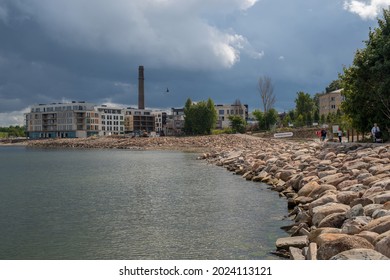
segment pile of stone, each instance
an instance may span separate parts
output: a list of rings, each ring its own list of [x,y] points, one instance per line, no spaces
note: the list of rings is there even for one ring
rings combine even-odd
[[[293,225],[284,228],[289,232],[290,237],[277,239],[276,244],[278,252],[288,256],[292,259],[324,260],[351,259],[390,259],[390,145],[322,143],[311,141],[297,142],[268,139],[264,140],[258,139],[253,147],[237,146],[233,149],[217,150],[204,154],[201,158],[206,159],[211,163],[224,167],[248,180],[263,182],[269,185],[287,199]]]

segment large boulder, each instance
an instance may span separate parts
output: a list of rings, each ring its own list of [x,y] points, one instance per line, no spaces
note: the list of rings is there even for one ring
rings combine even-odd
[[[310,193],[314,190],[320,187],[318,183],[315,181],[311,181],[303,186],[298,192],[298,196],[309,196]]]
[[[287,250],[290,247],[294,247],[302,249],[303,248],[309,245],[309,241],[307,236],[295,236],[293,237],[288,237],[280,238],[276,240],[276,245],[277,249],[283,249]]]
[[[361,216],[357,217],[345,220],[341,228],[342,232],[348,234],[356,234],[360,233],[363,229],[363,227],[369,223],[372,219],[371,217],[364,216]]]
[[[338,184],[348,179],[349,179],[349,175],[346,175],[342,173],[337,173],[335,174],[326,176],[322,178],[321,178],[319,182],[322,184],[329,184],[335,186],[336,188]]]
[[[373,197],[374,203],[379,204],[383,204],[389,201],[390,201],[390,191],[384,191],[386,192],[379,193]]]
[[[347,234],[343,233],[340,232],[342,231],[334,232],[333,232],[326,230],[325,231],[316,236],[311,234],[309,235],[309,239],[311,242],[315,242],[318,246],[319,247],[326,243],[331,241],[336,240],[342,237],[348,236]],[[312,240],[311,237],[314,237]]]
[[[390,258],[390,235],[387,235],[387,236],[383,238],[378,242],[377,242],[375,246],[375,250],[381,253],[387,257]]]
[[[327,216],[333,213],[346,213],[350,208],[350,206],[344,204],[338,203],[332,203],[332,202],[324,205],[315,207],[312,211],[313,211],[313,216],[312,221],[313,225],[318,226],[319,223]]]
[[[329,259],[331,260],[389,260],[389,258],[375,250],[371,249],[365,249],[359,248],[357,249],[353,249],[341,252],[334,256]]]
[[[337,199],[335,194],[329,194],[322,196],[309,204],[309,211],[312,216],[313,214],[313,209],[319,206],[321,206],[331,202],[337,202]]]
[[[367,216],[372,216],[375,211],[379,209],[382,209],[383,207],[383,205],[379,204],[370,204],[368,205],[367,205],[363,207],[364,209],[364,214]]]
[[[351,202],[356,199],[360,197],[358,192],[350,191],[340,191],[337,195],[336,197],[339,202],[348,205],[350,205]]]
[[[374,249],[374,246],[364,238],[358,236],[354,236],[346,235],[336,239],[324,242],[318,249],[317,256],[319,260],[328,260],[334,256],[344,251],[347,251],[353,249]]]
[[[346,219],[346,217],[345,213],[332,213],[324,218],[319,224],[318,226],[319,228],[330,227],[337,228],[341,228],[341,227]]]
[[[323,184],[318,187],[319,188],[315,188],[307,195],[310,197],[311,197],[315,199],[321,196],[324,192],[329,191],[334,191],[336,194],[337,188],[332,185],[324,184]]]
[[[386,232],[390,230],[390,216],[384,216],[373,220],[363,227],[362,230],[366,230],[375,232],[380,234]]]
[[[370,231],[362,231],[355,236],[359,236],[364,238],[372,244],[375,245],[375,241],[379,235],[380,234]]]

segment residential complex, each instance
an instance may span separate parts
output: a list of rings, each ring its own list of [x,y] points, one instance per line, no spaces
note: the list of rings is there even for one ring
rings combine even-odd
[[[343,101],[343,97],[341,93],[343,89],[341,89],[327,93],[321,94],[319,97],[319,113],[321,117],[322,115],[326,116],[331,113],[337,113],[337,110],[339,110],[342,102]]]
[[[170,115],[163,111],[154,111],[145,109],[144,78],[144,70],[143,66],[139,66],[138,108],[122,108],[113,106],[103,105],[98,106],[91,103],[87,103],[83,101],[73,101],[70,103],[63,103],[41,104],[32,106],[31,111],[26,114],[26,121],[27,135],[30,139],[51,138],[83,138],[93,136],[128,135],[134,135],[134,136],[147,134],[160,135],[179,135],[183,133],[185,115],[184,117],[184,108],[178,109],[172,108]],[[225,128],[231,125],[227,117],[231,115],[239,115],[246,120],[248,119],[248,105],[242,105],[236,101],[234,105],[215,105],[218,115],[217,128]]]
[[[244,104],[246,105],[237,102],[231,105],[221,104],[215,105],[215,108],[217,112],[218,116],[218,118],[216,128],[221,129],[226,128],[230,126],[230,123],[229,116],[237,115],[241,117],[246,121],[248,121],[248,105]]]

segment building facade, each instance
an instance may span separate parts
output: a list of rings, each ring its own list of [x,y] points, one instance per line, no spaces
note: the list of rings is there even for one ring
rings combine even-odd
[[[95,109],[94,105],[89,103],[72,101],[71,103],[63,103],[41,104],[32,107],[30,113],[26,113],[26,125],[28,137],[32,139],[47,138],[67,138],[86,137],[94,135],[97,135],[100,129],[99,122],[100,118],[99,114]]]
[[[105,105],[104,105],[96,107],[96,109],[100,115],[101,123],[101,128],[99,132],[100,137],[101,136],[120,135],[124,135],[125,131],[125,129],[124,120],[125,116],[122,109],[115,107],[109,107]]]
[[[320,116],[326,116],[331,113],[337,113],[337,111],[341,109],[341,103],[342,103],[344,99],[341,93],[342,93],[342,89],[341,89],[334,91],[320,95],[319,98],[319,112]]]
[[[90,103],[72,101],[72,103],[63,103],[41,104],[32,106],[30,112],[25,114],[27,134],[30,139],[53,138],[83,138],[96,135],[102,136],[149,133],[156,130],[155,117],[150,110],[135,109],[129,108],[125,109],[106,105],[97,106]],[[164,117],[162,113],[160,119],[159,129],[162,130],[162,122]]]
[[[128,108],[124,110],[125,112],[125,130],[126,134],[132,134],[130,133],[141,135],[139,134],[148,133],[155,131],[155,116],[153,115],[151,110],[150,110]]]
[[[248,105],[246,104],[242,104],[238,103],[236,104],[231,104],[233,105],[225,104],[219,104],[215,105],[215,108],[217,112],[218,118],[216,126],[217,129],[222,129],[230,127],[230,123],[229,116],[236,115],[240,116],[242,118],[246,121],[248,121]]]

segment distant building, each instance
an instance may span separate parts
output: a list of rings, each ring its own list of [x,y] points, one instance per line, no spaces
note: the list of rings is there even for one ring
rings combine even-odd
[[[153,131],[155,131],[155,116],[153,115],[151,110],[149,110],[128,108],[124,110],[125,112],[125,130],[126,134],[131,133],[140,134],[145,132],[149,133]]]
[[[155,111],[151,113],[154,116],[155,120],[155,130],[159,135],[164,134],[163,130],[167,123],[167,113],[162,111]]]
[[[72,101],[71,103],[63,103],[41,104],[32,107],[30,113],[26,113],[26,120],[27,136],[32,139],[47,138],[69,138],[86,137],[98,134],[100,129],[100,119],[99,112],[95,109],[94,105],[89,103]]]
[[[94,108],[98,111],[101,118],[101,130],[99,131],[99,135],[101,136],[118,135],[124,135],[125,130],[124,127],[124,114],[122,109],[115,107],[109,107],[105,105],[102,105]]]
[[[225,104],[224,105],[220,104],[215,105],[215,108],[217,112],[218,118],[216,128],[221,129],[230,127],[230,123],[229,116],[236,115],[240,116],[242,118],[246,121],[248,121],[248,106],[246,103],[245,105],[238,102],[234,103],[236,104],[229,105]]]
[[[164,130],[164,134],[167,136],[174,136],[181,135],[185,132],[183,132],[185,119],[184,108],[172,108],[171,110],[172,114],[168,116],[167,115],[166,124]]]
[[[331,113],[335,113],[339,110],[341,109],[341,104],[344,99],[341,93],[343,89],[341,89],[327,93],[321,94],[319,97],[319,113],[321,117],[323,115],[326,116]]]

